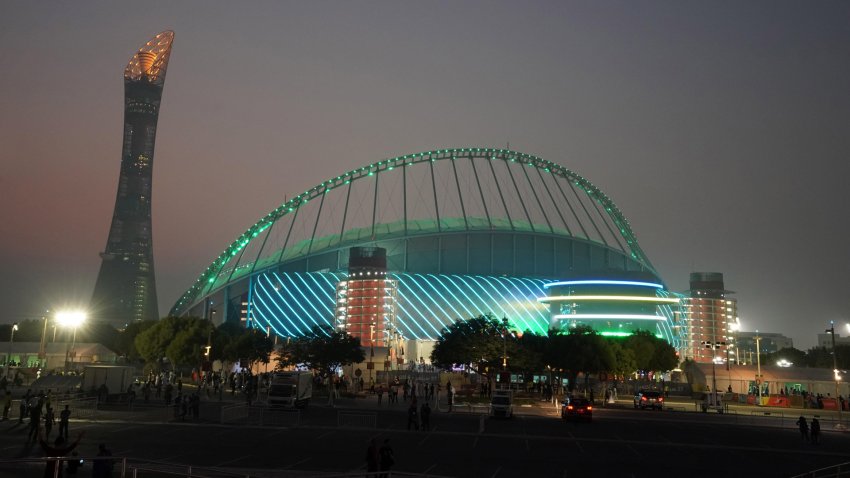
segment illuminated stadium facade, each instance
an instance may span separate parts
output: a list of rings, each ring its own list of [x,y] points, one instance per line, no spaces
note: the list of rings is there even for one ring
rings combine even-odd
[[[546,297],[571,294],[555,283],[580,279],[640,281],[656,284],[649,296],[665,300],[640,299],[623,309],[623,299],[594,298],[594,318],[582,319],[601,332],[650,330],[677,346],[679,340],[674,321],[676,306],[616,205],[590,181],[559,165],[528,154],[502,149],[462,148],[431,151],[383,160],[324,181],[269,212],[229,245],[172,307],[171,314],[210,317],[213,309],[223,321],[244,319],[251,326],[283,336],[300,336],[314,326],[334,326],[341,306],[338,290],[348,279],[350,247],[376,247],[386,249],[386,279],[393,287],[391,320],[376,339],[433,340],[453,321],[490,313],[497,318],[507,317],[514,329],[544,333],[550,328],[577,324],[557,316],[572,313]],[[617,291],[590,291],[597,296],[623,296],[635,292],[627,286]],[[627,315],[623,310],[641,311]]]

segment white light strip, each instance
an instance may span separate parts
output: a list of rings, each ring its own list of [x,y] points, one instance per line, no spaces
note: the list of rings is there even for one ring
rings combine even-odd
[[[611,319],[616,320],[641,320],[664,321],[667,319],[663,316],[651,315],[629,314],[559,314],[552,317],[556,319],[593,320],[607,320]]]
[[[585,300],[612,301],[637,301],[661,303],[679,303],[679,298],[673,298],[654,297],[644,296],[624,296],[602,295],[575,295],[571,296],[553,296],[538,298],[538,302],[545,303],[555,301],[581,301]]]
[[[648,287],[662,289],[665,287],[661,284],[646,282],[629,281],[617,280],[577,280],[575,281],[561,281],[544,284],[544,288],[556,287],[557,286],[580,285],[610,285],[633,286]]]

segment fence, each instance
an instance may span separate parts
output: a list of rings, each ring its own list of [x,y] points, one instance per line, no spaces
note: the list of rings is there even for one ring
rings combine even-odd
[[[377,428],[377,413],[370,413],[346,411],[342,411],[342,410],[337,413],[337,423],[338,427],[367,428]]]
[[[392,478],[448,478],[444,476],[394,471],[378,472],[368,472],[361,470],[346,472],[338,472],[295,470],[253,470],[237,471],[149,461],[143,461],[130,458],[77,457],[73,460],[82,460],[90,468],[95,461],[110,460],[114,466],[111,476],[118,478],[172,478],[176,477],[197,478],[296,478],[308,476],[315,478],[377,478],[381,477]],[[13,476],[17,478],[43,478],[46,463],[59,461],[61,467],[53,467],[53,478],[59,478],[59,469],[67,468],[67,462],[72,459],[68,457],[50,457],[48,458],[28,458],[5,460],[0,460],[0,476]],[[800,476],[824,477],[840,475],[807,475]],[[83,474],[89,474],[86,469]]]

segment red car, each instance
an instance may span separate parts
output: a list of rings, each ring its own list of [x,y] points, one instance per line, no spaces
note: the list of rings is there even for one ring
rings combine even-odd
[[[589,400],[584,398],[569,398],[562,403],[561,415],[562,419],[569,420],[584,420],[591,421],[592,417],[593,407]]]

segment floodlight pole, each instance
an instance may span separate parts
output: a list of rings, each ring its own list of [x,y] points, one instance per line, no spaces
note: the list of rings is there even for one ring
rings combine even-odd
[[[8,381],[10,375],[11,367],[11,360],[12,346],[14,338],[14,334],[17,329],[18,331],[18,324],[14,323],[11,327],[8,354],[6,358],[6,371],[5,375]]]
[[[762,385],[760,365],[760,336],[758,335],[758,331],[756,331],[756,335],[755,337],[757,349],[757,377],[758,401],[758,406],[762,406]]]
[[[839,382],[840,380],[839,371],[837,367],[837,358],[835,338],[834,321],[830,321],[830,329],[825,330],[831,334],[833,362],[834,366],[835,392],[835,398],[838,410],[838,421],[835,426],[836,429],[846,429],[846,426],[842,422],[842,404],[839,398]]]

